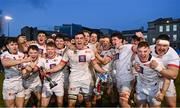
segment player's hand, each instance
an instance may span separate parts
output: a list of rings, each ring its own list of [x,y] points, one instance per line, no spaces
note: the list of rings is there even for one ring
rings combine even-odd
[[[160,91],[159,93],[158,91],[158,93],[155,98],[155,99],[159,101],[163,101],[165,94]]]
[[[32,63],[31,61],[30,66],[33,70],[34,69],[36,65],[33,61]]]
[[[155,69],[158,65],[158,63],[154,60],[152,60],[149,65],[151,67],[149,68]]]
[[[46,75],[50,74],[49,70],[47,69],[43,69],[43,73]]]
[[[22,59],[22,63],[31,62],[32,60],[32,58],[30,57],[24,57],[26,58]]]
[[[152,60],[149,65],[150,67],[151,68],[159,72],[161,72],[165,67],[161,64],[154,60]]]
[[[136,72],[140,72],[141,70],[140,64],[136,64],[138,63],[134,64],[134,68]]]
[[[143,36],[142,32],[136,32],[135,35],[142,39],[144,39],[144,34]]]

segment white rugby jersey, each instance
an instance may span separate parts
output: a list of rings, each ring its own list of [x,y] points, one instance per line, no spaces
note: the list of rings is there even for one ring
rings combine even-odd
[[[45,69],[51,69],[58,64],[59,64],[62,58],[61,56],[57,55],[52,59],[47,58],[43,58],[39,59],[39,60],[37,64],[38,67],[41,67]],[[62,71],[58,71],[60,72],[50,73],[49,75],[52,79],[57,80],[61,80],[59,79],[64,78],[63,72]]]
[[[170,46],[166,54],[163,55],[162,58],[160,58],[162,61],[165,67],[169,66],[173,66],[179,68],[179,64],[180,66],[179,61],[180,63],[179,57],[176,51],[171,47]],[[155,51],[155,45],[151,45],[150,47],[152,52],[152,55],[156,57],[158,57],[157,53]]]
[[[133,79],[133,75],[131,71],[131,56],[133,55],[132,46],[134,45],[130,44],[127,44],[123,45],[121,49],[115,49],[115,53],[114,64],[116,72],[116,78],[118,82],[131,81]]]
[[[46,52],[46,46],[42,46],[37,43],[36,42],[35,46],[36,44],[39,49],[39,54],[45,54]]]
[[[97,43],[93,44],[94,43],[88,43],[87,47],[88,45],[88,49],[89,48],[93,50],[98,49],[96,47]]]
[[[24,65],[21,64],[13,66],[7,68],[5,67],[4,66],[5,78],[7,78],[7,79],[21,77],[21,72],[20,71],[23,66]],[[7,51],[6,51],[4,52],[3,52],[1,56],[1,61],[4,57],[5,58],[13,60],[23,59],[24,58],[24,54],[20,52],[19,52],[16,54],[12,54]]]
[[[103,50],[100,54],[101,57],[108,57],[112,59],[112,55],[113,55],[111,50],[113,49],[108,49],[110,50]],[[110,72],[111,70],[112,72],[112,61],[111,61],[105,65],[101,65],[103,69]]]
[[[163,55],[162,58],[159,58],[165,67],[169,66],[173,66],[179,68],[180,66],[179,62],[180,63],[179,57],[175,50],[171,47],[169,47],[168,52],[167,50],[166,54]],[[156,57],[158,57],[158,55],[155,50],[155,45],[151,45],[150,47],[152,52],[152,55]],[[170,85],[173,85],[174,81],[175,80],[171,79]]]
[[[64,52],[66,48],[67,47],[60,49],[56,49],[56,53],[61,56],[63,56]]]
[[[139,64],[140,66],[140,72],[138,72],[137,85],[137,91],[140,91],[148,95],[155,95],[156,92],[157,94],[157,92],[159,89],[159,85],[161,78],[159,72],[155,71],[155,70],[150,68],[149,65],[149,63],[153,60],[158,61],[156,62],[160,63],[157,58],[154,57],[150,55],[150,56],[147,62],[144,62],[144,63],[140,61],[140,60],[137,55],[135,58],[135,64]],[[157,91],[155,92],[152,91]]]
[[[69,63],[71,68],[70,69],[71,72],[69,78],[70,82],[73,81],[87,80],[91,80],[91,75],[90,71],[91,72],[89,68],[90,62],[93,60],[95,60],[95,56],[93,51],[91,49],[87,48],[88,49],[80,50],[73,51],[69,49],[68,49],[66,53],[65,51],[64,57],[63,55],[62,61],[67,63],[68,61]]]

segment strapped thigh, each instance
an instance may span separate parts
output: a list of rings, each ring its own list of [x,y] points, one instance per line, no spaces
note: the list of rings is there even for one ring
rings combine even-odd
[[[68,98],[71,100],[77,100],[77,94],[68,94]]]

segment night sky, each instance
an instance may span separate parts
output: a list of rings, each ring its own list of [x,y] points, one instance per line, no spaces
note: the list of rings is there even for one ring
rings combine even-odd
[[[10,15],[14,19],[9,22],[10,26],[10,34],[15,36],[19,34],[22,27],[27,26],[31,26],[40,28],[53,30],[53,25],[72,24],[70,23],[80,24],[87,27],[94,28],[108,28],[121,31],[122,30],[139,29],[142,25],[147,29],[147,22],[152,21],[158,18],[163,18],[167,17],[180,18],[180,0],[0,0],[0,10],[2,10],[4,15]],[[4,33],[7,34],[7,22],[4,22]]]

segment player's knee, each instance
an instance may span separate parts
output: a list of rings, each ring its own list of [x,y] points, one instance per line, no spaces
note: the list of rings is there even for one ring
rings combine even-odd
[[[63,106],[63,102],[61,101],[59,101],[58,103],[57,101],[58,107],[62,107]]]
[[[43,101],[41,101],[41,107],[47,107],[48,105],[48,103]]]

